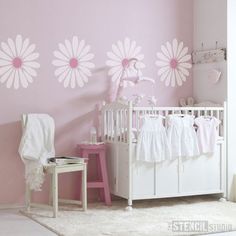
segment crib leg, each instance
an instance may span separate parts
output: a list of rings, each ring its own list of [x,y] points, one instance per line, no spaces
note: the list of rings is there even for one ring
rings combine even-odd
[[[128,199],[128,206],[124,209],[127,211],[132,211],[133,207],[132,209],[132,199]]]

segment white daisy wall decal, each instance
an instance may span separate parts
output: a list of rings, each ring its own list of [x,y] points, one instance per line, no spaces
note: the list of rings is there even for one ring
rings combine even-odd
[[[0,82],[6,85],[7,88],[19,89],[20,87],[27,88],[29,84],[33,82],[33,77],[36,77],[37,75],[36,69],[40,67],[39,63],[35,61],[39,56],[39,53],[35,52],[35,44],[30,44],[29,38],[23,39],[21,35],[17,35],[15,40],[8,38],[7,42],[1,42],[0,59]]]
[[[110,67],[109,72],[108,70],[108,75],[111,76],[112,81],[117,83],[118,85],[119,83],[121,78],[130,77],[139,75],[140,77],[142,74],[141,69],[145,68],[145,64],[142,61],[144,57],[144,55],[140,53],[141,51],[141,47],[137,45],[136,41],[125,38],[123,42],[119,40],[117,43],[112,45],[112,51],[108,52],[107,51],[108,60],[106,61],[106,65]],[[124,88],[128,85],[133,85],[133,83],[128,81],[124,81],[123,84]],[[134,66],[133,61],[137,61],[134,68]]]
[[[158,60],[156,61],[156,65],[160,68],[158,72],[161,82],[165,81],[165,85],[173,87],[178,86],[182,86],[183,84],[186,80],[189,75],[189,70],[192,66],[193,65],[189,62],[192,56],[188,53],[188,47],[184,47],[184,46],[183,42],[178,43],[177,39],[174,39],[172,43],[168,42],[164,45],[161,46],[161,52],[157,53]]]
[[[60,83],[62,83],[65,88],[69,87],[73,88],[77,87],[83,87],[88,81],[88,79],[92,74],[90,70],[96,66],[90,61],[94,58],[94,54],[90,53],[90,46],[86,44],[84,40],[79,41],[78,37],[74,36],[71,41],[65,39],[65,44],[59,43],[59,50],[54,52],[55,60],[53,60],[52,64],[57,67],[54,73]]]

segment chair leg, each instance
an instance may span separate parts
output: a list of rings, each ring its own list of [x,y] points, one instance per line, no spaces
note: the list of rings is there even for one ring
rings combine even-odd
[[[53,202],[53,174],[51,174],[50,177],[49,183],[50,181],[49,186],[49,205],[52,206]]]
[[[54,168],[53,172],[52,176],[53,174],[53,182],[52,186],[53,196],[53,217],[55,218],[57,217],[58,209],[58,174],[56,170],[56,168]]]
[[[82,172],[82,206],[84,211],[88,210],[87,209],[87,165],[85,162],[84,166],[84,170]]]
[[[28,211],[30,211],[31,199],[31,190],[29,184],[26,183],[26,191],[25,195],[26,209]]]
[[[105,152],[101,152],[99,156],[100,164],[101,168],[102,180],[104,184],[104,193],[105,201],[106,205],[111,205],[111,198],[109,188],[108,178],[106,164],[105,156]]]

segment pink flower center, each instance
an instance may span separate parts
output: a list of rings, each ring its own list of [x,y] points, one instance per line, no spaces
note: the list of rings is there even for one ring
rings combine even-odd
[[[172,58],[170,62],[170,66],[172,69],[176,69],[178,65],[178,63],[177,59],[173,58],[173,60]]]
[[[22,65],[22,59],[18,57],[15,57],[12,62],[13,66],[16,68],[20,68]]]
[[[122,64],[123,68],[128,68],[130,64],[130,63],[129,59],[125,58],[122,60]]]
[[[78,60],[75,58],[71,58],[69,62],[70,67],[72,68],[76,68],[78,65]]]

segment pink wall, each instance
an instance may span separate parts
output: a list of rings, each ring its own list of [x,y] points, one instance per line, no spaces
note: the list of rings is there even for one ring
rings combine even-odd
[[[190,76],[187,82],[181,87],[169,88],[159,81],[157,74],[158,69],[155,65],[156,53],[165,42],[176,38],[181,41],[192,50],[192,30],[193,26],[192,11],[192,0],[101,0],[97,1],[91,0],[33,0],[6,0],[0,0],[0,41],[6,41],[8,37],[15,38],[17,34],[30,38],[31,42],[36,43],[36,49],[40,54],[38,61],[41,65],[34,82],[26,89],[7,89],[4,84],[0,84],[0,106],[1,110],[0,121],[0,190],[0,203],[22,203],[24,195],[24,167],[17,153],[21,132],[20,121],[20,114],[36,112],[48,113],[55,118],[56,126],[56,150],[58,154],[75,155],[75,147],[78,142],[87,138],[89,129],[93,121],[94,109],[97,102],[104,100],[107,96],[109,84],[109,78],[107,78],[107,71],[104,67],[107,59],[106,52],[111,50],[111,44],[123,39],[127,36],[136,41],[142,48],[142,52],[145,56],[144,61],[146,68],[142,71],[145,75],[156,79],[156,85],[139,86],[135,90],[127,89],[126,94],[130,95],[135,92],[146,92],[157,97],[159,105],[177,105],[178,98],[192,95],[192,81]],[[73,89],[69,88],[65,89],[57,80],[54,75],[55,68],[52,64],[53,57],[53,51],[57,49],[58,43],[63,42],[67,38],[71,40],[75,34],[81,39],[85,39],[87,43],[91,45],[95,57],[93,61],[97,69],[84,87]],[[66,196],[78,196],[78,192],[75,188],[77,176],[68,175],[60,181],[60,191]],[[40,194],[44,198],[45,194]]]

